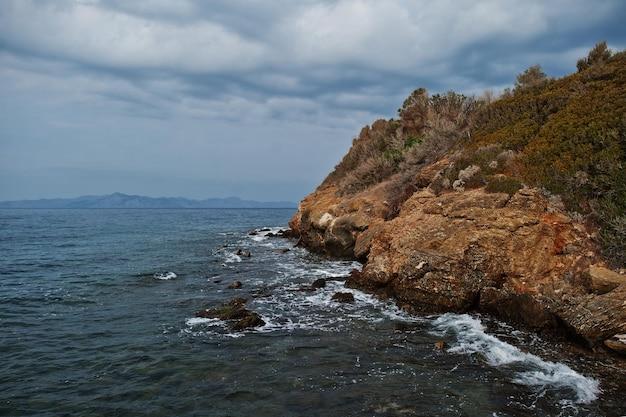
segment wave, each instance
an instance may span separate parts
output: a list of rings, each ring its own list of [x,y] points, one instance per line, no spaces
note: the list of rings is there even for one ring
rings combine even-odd
[[[169,271],[167,272],[162,272],[154,273],[153,276],[155,279],[162,280],[169,280],[177,278],[177,274],[173,272]]]
[[[570,390],[575,394],[577,403],[589,403],[597,399],[601,392],[598,381],[578,373],[565,364],[546,361],[535,355],[521,351],[520,349],[486,333],[481,321],[467,314],[457,314],[447,313],[434,320],[433,324],[436,330],[442,335],[450,331],[456,334],[457,342],[447,351],[452,353],[467,354],[481,354],[489,365],[496,367],[514,364],[526,366],[528,370],[516,372],[513,382],[519,384],[539,388],[543,391],[547,387]]]
[[[256,242],[261,242],[267,239],[270,233],[274,235],[285,229],[282,227],[266,227],[255,230],[255,235],[248,235],[249,238]]]
[[[234,253],[225,253],[224,255],[225,259],[224,262],[227,263],[237,263],[242,261],[242,258],[238,255]]]

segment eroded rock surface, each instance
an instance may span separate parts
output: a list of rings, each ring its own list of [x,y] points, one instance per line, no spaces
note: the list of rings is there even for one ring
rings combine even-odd
[[[383,182],[368,190],[346,197],[340,196],[332,185],[324,185],[304,200],[291,222],[292,230],[300,235],[302,243],[313,250],[337,256],[361,259],[365,264],[362,273],[352,275],[348,284],[395,297],[400,304],[416,311],[430,312],[479,310],[540,330],[559,330],[592,347],[604,347],[623,353],[619,335],[626,334],[626,276],[608,269],[596,252],[592,230],[570,218],[556,199],[546,197],[538,189],[524,188],[511,195],[504,193],[488,193],[482,188],[449,190],[438,194],[429,187],[418,188],[403,204],[397,216],[390,219],[386,200],[388,183]],[[436,176],[437,169],[423,169],[432,181]]]

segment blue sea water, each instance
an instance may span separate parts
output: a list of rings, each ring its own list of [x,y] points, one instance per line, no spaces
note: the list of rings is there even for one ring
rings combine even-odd
[[[502,416],[615,416],[626,415],[624,370],[620,362],[571,352],[486,317],[454,314],[419,317],[406,314],[389,301],[380,300],[359,291],[343,288],[342,280],[357,263],[327,259],[307,252],[286,239],[247,234],[253,229],[286,227],[293,210],[0,210],[0,416]],[[218,320],[196,318],[193,313],[239,296],[249,298],[248,307],[262,316],[266,326],[237,333]],[[354,304],[337,304],[330,299],[336,291],[353,292]],[[312,292],[298,290],[318,278],[330,278],[325,288]],[[251,258],[236,256],[237,249],[250,250]],[[434,349],[437,340],[446,340],[447,350]],[[242,289],[227,288],[235,280],[242,281]]]

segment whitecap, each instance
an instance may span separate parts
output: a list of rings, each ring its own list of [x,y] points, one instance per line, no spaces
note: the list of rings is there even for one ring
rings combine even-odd
[[[280,231],[285,230],[283,227],[266,227],[255,230],[255,234],[247,236],[254,241],[259,242],[261,242],[267,239],[270,233],[274,235],[278,234]]]
[[[163,280],[169,280],[177,278],[177,274],[173,273],[175,272],[167,271],[169,272],[162,272],[156,273],[152,276],[156,279]]]
[[[225,253],[225,261],[223,262],[228,263],[241,262],[242,260],[242,258],[238,255],[235,253]]]
[[[450,330],[456,334],[457,342],[447,351],[452,353],[467,354],[477,353],[482,355],[488,364],[495,367],[513,364],[528,366],[529,370],[517,372],[513,382],[542,389],[550,387],[570,390],[574,392],[578,403],[589,403],[597,399],[601,391],[597,380],[580,374],[564,364],[546,361],[535,355],[521,351],[520,349],[486,333],[485,329],[480,320],[467,314],[457,314],[447,313],[434,320],[433,324],[441,336]]]
[[[219,325],[223,324],[223,321],[217,318],[211,318],[191,317],[193,318],[189,318],[185,321],[186,325],[192,327],[192,326],[203,325]]]

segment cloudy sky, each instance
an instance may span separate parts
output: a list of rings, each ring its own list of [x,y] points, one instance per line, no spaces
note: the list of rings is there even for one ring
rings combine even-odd
[[[452,89],[472,94],[509,87],[517,73],[539,62],[550,76],[558,76],[574,71],[576,60],[599,40],[607,40],[612,49],[626,48],[626,1],[477,1],[257,0],[194,1],[190,0],[53,0],[47,1],[1,0],[0,9],[0,200],[102,194],[116,191],[154,196],[221,197],[232,195],[261,200],[298,200],[317,185],[347,150],[360,127],[380,117],[393,117],[404,97],[419,85],[437,93]]]

